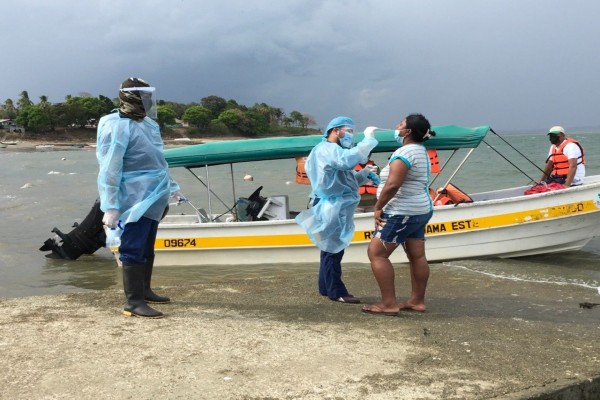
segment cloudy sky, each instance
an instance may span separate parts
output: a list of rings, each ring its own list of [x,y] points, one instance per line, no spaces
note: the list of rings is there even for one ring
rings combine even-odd
[[[36,104],[42,94],[54,103],[61,102],[66,95],[83,93],[115,97],[119,83],[129,76],[142,77],[157,87],[158,99],[189,103],[213,94],[248,106],[263,102],[289,113],[295,110],[313,115],[320,127],[339,114],[354,117],[358,130],[369,125],[390,128],[409,112],[422,112],[435,125],[454,124],[472,126],[488,124],[498,131],[545,129],[558,123],[566,128],[600,126],[600,1],[594,0],[155,0],[122,1],[114,0],[17,0],[1,5],[0,42],[0,103],[9,98],[16,100],[24,89]]]

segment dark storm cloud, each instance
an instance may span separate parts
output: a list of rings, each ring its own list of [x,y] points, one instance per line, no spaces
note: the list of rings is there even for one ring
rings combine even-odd
[[[499,129],[545,128],[558,123],[567,127],[598,125],[596,96],[600,89],[600,54],[595,50],[598,34],[596,19],[600,11],[600,3],[587,1],[445,0],[284,1],[144,1],[126,5],[117,1],[76,2],[59,0],[51,2],[23,0],[3,6],[2,43],[4,59],[0,66],[0,101],[16,97],[25,89],[34,101],[46,94],[52,102],[60,102],[65,95],[86,92],[114,97],[119,82],[131,75],[143,77],[157,87],[159,98],[187,103],[212,94],[250,105],[261,101],[288,111],[298,110],[313,115],[321,126],[338,114],[354,116],[360,128],[369,125],[391,127],[404,115],[413,111],[425,113],[434,124],[491,125]]]

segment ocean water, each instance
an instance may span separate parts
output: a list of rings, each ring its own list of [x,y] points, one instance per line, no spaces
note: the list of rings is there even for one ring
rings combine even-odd
[[[0,150],[1,181],[0,189],[0,298],[121,288],[121,276],[111,253],[103,247],[92,255],[83,256],[74,261],[47,259],[39,249],[47,238],[53,237],[52,228],[57,227],[65,233],[70,232],[73,222],[80,222],[90,210],[97,196],[96,180],[97,170],[95,152],[80,149],[42,152],[17,150],[19,145]],[[235,198],[246,197],[262,185],[262,196],[289,194],[290,209],[299,211],[307,206],[309,187],[295,184],[295,163],[292,159],[233,165],[234,194],[231,189],[230,166],[218,166],[210,169],[209,179],[213,190],[222,201],[214,199],[209,203],[205,188],[186,169],[173,169],[172,173],[193,205],[214,212],[226,212],[233,204]],[[504,135],[500,137],[490,134],[451,181],[466,192],[486,191],[499,187],[526,185],[539,177],[548,152],[549,143],[544,135]],[[506,279],[583,286],[597,293],[600,282],[600,238],[594,238],[582,251],[506,260],[488,259],[447,262],[444,266]],[[154,285],[178,285],[282,273],[296,274],[317,273],[319,252],[315,252],[315,262],[284,268],[272,265],[244,266],[209,266],[156,268]],[[600,133],[571,135],[583,143],[587,157],[587,175],[600,173],[600,145]],[[442,186],[458,160],[455,156],[432,186]],[[171,207],[171,212],[193,212],[189,205]],[[389,154],[375,154],[373,158],[382,167]],[[363,265],[344,264],[345,269],[370,267]],[[439,152],[442,164],[449,158],[448,152]],[[248,183],[242,178],[249,173],[255,180]],[[206,170],[200,169],[195,172],[205,180]],[[498,150],[505,158],[498,155],[494,149]],[[513,150],[504,140],[519,151]],[[527,156],[529,161],[517,152]]]

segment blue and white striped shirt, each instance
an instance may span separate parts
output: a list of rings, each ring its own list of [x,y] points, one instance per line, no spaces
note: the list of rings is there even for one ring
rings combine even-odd
[[[431,199],[428,192],[430,165],[429,159],[426,148],[422,145],[418,144],[408,144],[397,149],[391,156],[387,166],[383,168],[380,174],[381,181],[378,187],[377,197],[379,197],[384,186],[389,177],[390,169],[390,164],[394,162],[404,162],[408,168],[408,170],[405,180],[394,197],[383,209],[385,213],[393,215],[421,215],[430,212],[433,208]]]

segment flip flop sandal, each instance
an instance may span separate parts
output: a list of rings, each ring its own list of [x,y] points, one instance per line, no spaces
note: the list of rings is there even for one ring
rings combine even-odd
[[[378,310],[374,310],[370,308],[363,308],[360,310],[364,313],[377,315],[388,316],[399,316],[399,312],[389,311],[380,310],[377,306]]]

